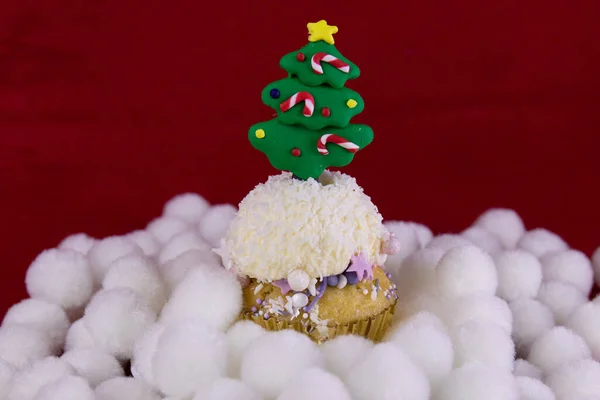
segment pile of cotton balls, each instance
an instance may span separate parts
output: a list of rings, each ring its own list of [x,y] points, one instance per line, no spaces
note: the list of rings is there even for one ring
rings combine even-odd
[[[588,301],[594,278],[600,279],[600,248],[591,261],[583,253],[569,248],[560,237],[544,229],[527,230],[514,210],[490,209],[462,234],[433,236],[430,229],[417,223],[393,221],[385,223],[401,242],[402,250],[387,260],[386,267],[398,287],[399,301],[395,322],[384,342],[377,344],[356,336],[341,336],[319,346],[295,331],[268,332],[249,321],[236,322],[241,306],[241,284],[235,276],[222,267],[221,259],[211,250],[217,247],[237,209],[230,205],[210,205],[198,194],[183,194],[167,202],[162,216],[151,222],[144,230],[97,240],[83,234],[69,236],[55,248],[42,252],[29,267],[25,281],[30,298],[11,307],[0,328],[0,399],[13,400],[301,400],[370,400],[374,399],[447,400],[583,400],[600,399],[600,300]]]

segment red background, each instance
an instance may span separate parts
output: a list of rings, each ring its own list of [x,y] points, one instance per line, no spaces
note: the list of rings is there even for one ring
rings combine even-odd
[[[463,230],[480,213],[491,206],[515,207],[530,228],[542,226],[561,234],[571,245],[590,253],[600,242],[600,209],[596,192],[600,176],[599,152],[600,102],[600,12],[598,0],[558,1],[519,0],[337,1],[307,2],[260,1],[54,0],[0,0],[0,210],[3,276],[0,286],[0,311],[23,296],[25,268],[40,250],[54,246],[67,234],[83,231],[98,237],[138,229],[160,213],[163,203],[177,193],[196,190],[212,202],[237,202],[256,184],[273,172],[264,156],[251,148],[246,136],[249,125],[271,118],[272,111],[259,101],[262,87],[284,76],[278,65],[279,57],[306,44],[306,23],[324,18],[341,29],[335,38],[338,49],[362,68],[362,76],[349,84],[366,100],[366,111],[352,121],[371,124],[376,139],[345,171],[355,175],[388,219],[418,220],[439,232]]]

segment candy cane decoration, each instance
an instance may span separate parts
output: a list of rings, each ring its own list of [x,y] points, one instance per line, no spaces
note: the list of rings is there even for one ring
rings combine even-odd
[[[322,52],[318,52],[313,55],[311,59],[311,65],[314,73],[319,74],[323,74],[323,70],[320,62],[325,62],[345,73],[349,73],[350,69],[349,65],[332,55]]]
[[[280,103],[280,108],[282,112],[286,112],[300,102],[304,101],[304,106],[302,114],[307,117],[311,117],[313,113],[314,109],[314,97],[308,92],[298,92],[293,95],[288,99]]]
[[[323,155],[329,154],[329,153],[326,147],[326,143],[333,143],[338,145],[346,150],[351,153],[355,153],[359,150],[359,146],[354,143],[349,141],[343,137],[333,134],[326,134],[321,136],[321,137],[317,143],[317,148],[319,153]]]

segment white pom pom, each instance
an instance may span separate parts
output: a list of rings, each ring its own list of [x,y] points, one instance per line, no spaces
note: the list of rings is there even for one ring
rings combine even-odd
[[[525,232],[525,227],[523,222],[519,215],[514,210],[498,208],[486,210],[475,222],[474,225],[481,227],[496,235],[501,241],[505,248],[510,249],[515,248],[519,240]]]
[[[51,249],[41,253],[30,266],[26,275],[27,290],[31,297],[38,298],[60,305],[67,310],[82,307],[89,301],[93,291],[93,282],[90,267],[84,255],[80,253],[68,250]]]
[[[520,400],[555,400],[555,396],[551,389],[540,381],[536,379],[529,377],[525,377],[521,376],[516,378],[516,382],[519,390],[520,396]]]
[[[518,354],[527,355],[531,345],[536,339],[550,330],[555,325],[553,314],[545,305],[538,301],[533,299],[520,299],[509,304],[513,314],[513,331],[512,335],[515,342]]]
[[[325,366],[329,371],[343,379],[345,379],[350,370],[373,348],[373,342],[359,336],[351,335],[343,335],[327,341],[320,347],[325,359]]]
[[[58,246],[59,249],[76,251],[82,254],[87,254],[95,242],[95,239],[88,235],[84,233],[80,233],[71,235],[62,240]]]
[[[122,367],[115,357],[96,349],[77,349],[68,351],[61,356],[61,359],[65,361],[71,365],[79,376],[84,377],[91,387],[95,387],[99,384],[114,377],[123,376],[124,372]]]
[[[446,252],[456,247],[469,246],[473,246],[472,242],[466,238],[462,236],[451,234],[443,234],[434,237],[427,245],[426,248],[431,248],[439,249]]]
[[[241,310],[242,297],[241,286],[234,276],[221,267],[206,265],[205,267],[191,270],[175,290],[163,310],[161,317],[162,322],[169,323],[189,319],[200,319],[217,329],[224,330],[236,320]]]
[[[263,328],[251,321],[238,321],[228,330],[226,335],[228,346],[228,375],[235,378],[239,378],[242,359],[245,351],[253,340],[263,336],[266,332]]]
[[[453,370],[450,375],[446,378],[438,388],[432,398],[435,400],[519,400],[519,392],[515,379],[510,372],[504,369],[476,363],[471,363],[460,368]]]
[[[57,381],[66,376],[74,375],[75,371],[67,362],[55,357],[49,357],[38,361],[29,367],[16,373],[14,377],[14,381],[12,389],[8,397],[9,400],[33,400],[40,389],[46,385]]]
[[[35,400],[95,400],[95,395],[86,380],[80,377],[72,376],[66,376],[41,388],[35,398]]]
[[[309,399],[314,400],[352,400],[350,393],[342,381],[338,377],[318,368],[309,368],[304,371],[285,388],[277,400],[305,400]]]
[[[401,268],[397,274],[392,273],[392,280],[397,286],[397,293],[401,300],[406,300],[414,297],[417,295],[425,293],[437,295],[437,285],[435,271],[438,263],[445,253],[445,251],[440,249],[431,249],[427,248],[418,251],[404,259]]]
[[[585,340],[591,349],[594,358],[600,359],[600,304],[595,302],[587,302],[587,303],[578,308],[569,318],[566,325]]]
[[[499,326],[483,321],[472,320],[464,324],[453,329],[451,333],[454,345],[455,355],[454,364],[459,367],[472,362],[479,362],[488,365],[512,371],[515,355],[515,346],[509,334]]]
[[[502,242],[496,235],[490,232],[490,231],[478,226],[472,226],[461,233],[462,236],[466,238],[475,245],[490,254],[496,254],[504,249]]]
[[[260,396],[251,388],[243,382],[229,378],[221,378],[209,386],[198,391],[192,400],[262,400]]]
[[[205,264],[221,265],[217,255],[211,251],[209,252],[198,250],[190,250],[163,264],[158,265],[160,272],[165,282],[169,288],[173,289],[183,280],[185,276],[191,269],[198,268],[204,268]]]
[[[582,305],[587,302],[586,296],[578,289],[571,285],[558,282],[546,282],[541,285],[537,298],[552,311],[557,324],[564,324],[573,312]]]
[[[587,399],[591,400],[600,398],[600,363],[587,359],[561,365],[545,378],[545,382],[555,393],[557,400],[582,400]]]
[[[542,228],[536,228],[525,233],[518,242],[517,247],[529,252],[539,258],[547,254],[554,252],[567,250],[568,246],[564,240],[554,233]]]
[[[177,218],[163,216],[153,220],[147,225],[146,230],[152,235],[159,245],[163,245],[176,235],[190,229],[189,224]]]
[[[131,371],[134,378],[142,380],[153,387],[155,384],[153,369],[153,361],[160,338],[165,329],[165,325],[160,323],[156,323],[147,330],[141,337],[136,340],[134,344],[131,362]]]
[[[149,256],[153,256],[157,253],[159,249],[159,245],[155,238],[148,231],[142,230],[136,230],[124,236],[139,246],[143,253]]]
[[[595,251],[592,256],[592,263],[594,268],[595,274],[596,283],[600,286],[600,247],[598,247]]]
[[[497,287],[497,276],[495,266],[491,257],[486,253],[480,249],[474,246],[463,246],[454,248],[448,251],[441,259],[436,269],[437,281],[440,292],[440,294],[448,298],[455,298],[475,293],[495,295]]]
[[[130,359],[132,352],[133,343],[156,319],[156,314],[144,299],[140,297],[130,289],[124,288],[117,288],[108,290],[102,290],[96,294],[86,309],[83,320],[91,335],[101,348],[119,359]]]
[[[105,277],[102,285],[104,289],[123,288],[129,288],[147,301],[152,309],[156,312],[160,312],[167,299],[167,290],[163,283],[159,272],[153,261],[145,256],[137,254],[130,254],[114,261]]]
[[[508,301],[512,301],[521,298],[533,298],[537,296],[542,280],[542,268],[541,264],[537,258],[531,254],[523,250],[510,250],[499,253],[494,257],[498,278],[498,282],[497,295]]]
[[[3,321],[3,326],[12,325],[24,325],[40,331],[52,342],[52,347],[54,354],[62,350],[70,323],[66,314],[60,306],[42,300],[32,299],[26,299],[11,307],[8,311]]]
[[[229,227],[229,225],[237,213],[237,208],[229,204],[220,204],[211,207],[204,215],[200,221],[199,226],[199,230],[202,236],[214,247],[218,246],[220,241],[225,235]]]
[[[95,284],[101,284],[112,263],[119,258],[132,254],[143,254],[143,252],[139,246],[132,241],[124,237],[112,236],[101,240],[95,243],[88,255]]]
[[[158,394],[143,382],[134,378],[118,377],[101,383],[95,390],[96,400],[161,400],[161,396]]]
[[[517,359],[514,363],[513,374],[518,377],[519,376],[530,377],[538,380],[542,379],[543,374],[542,370],[537,367],[529,362],[523,359]]]
[[[399,221],[387,221],[384,226],[397,237],[400,243],[400,249],[396,254],[388,255],[385,264],[386,271],[396,275],[400,269],[402,262],[406,257],[420,249],[422,247],[416,231],[413,226],[407,223]]]
[[[158,342],[153,361],[153,372],[156,385],[163,394],[185,398],[193,395],[199,387],[208,385],[226,374],[227,346],[225,336],[220,332],[199,321],[189,321],[175,324],[166,327]]]
[[[6,399],[12,387],[14,374],[15,374],[15,369],[12,365],[0,358],[0,399]]]
[[[199,222],[210,206],[209,202],[199,195],[194,193],[185,193],[176,196],[166,203],[163,210],[163,215],[169,217],[177,218],[188,223],[195,223]]]
[[[570,284],[583,292],[586,296],[590,293],[594,280],[593,273],[593,268],[590,261],[585,254],[580,251],[574,250],[569,250],[560,252],[547,254],[541,259],[543,270],[543,276],[545,281],[558,281]]]
[[[482,294],[477,294],[473,295],[465,296],[447,302],[446,307],[442,316],[446,324],[451,328],[461,325],[468,321],[477,319],[477,320],[490,322],[501,327],[508,333],[512,334],[513,317],[509,306],[507,302],[495,296]]]
[[[9,325],[0,328],[0,358],[20,369],[30,364],[35,361],[51,355],[53,349],[53,345],[50,339],[42,332],[36,329],[30,327],[17,325]]]
[[[414,222],[407,222],[416,232],[422,249],[429,244],[428,243],[433,239],[433,234],[430,228],[422,224]]]
[[[527,360],[544,371],[549,372],[560,365],[567,362],[574,361],[591,357],[591,353],[589,348],[583,339],[572,331],[564,327],[555,327],[539,338],[533,343]]]
[[[409,358],[399,347],[389,343],[381,343],[374,346],[372,350],[350,371],[346,379],[346,383],[354,400],[390,399],[429,400],[430,388],[426,377],[420,368],[414,365]]]
[[[171,238],[161,250],[158,256],[158,260],[160,264],[163,264],[190,250],[198,250],[206,252],[211,252],[211,246],[195,231],[191,230],[178,234]]]
[[[72,324],[67,334],[65,344],[65,350],[67,351],[77,349],[93,348],[98,346],[95,340],[92,336],[87,327],[82,319],[79,319]]]
[[[449,336],[434,323],[423,323],[423,318],[421,316],[426,313],[417,314],[416,318],[409,318],[394,331],[390,334],[389,341],[398,346],[405,352],[414,363],[422,369],[432,386],[437,386],[440,382],[452,369],[454,358],[454,353],[453,344]]]
[[[322,356],[317,346],[307,336],[292,330],[284,330],[268,333],[263,340],[255,340],[246,350],[242,358],[241,369],[241,377],[243,381],[263,396],[269,398],[275,398],[283,391],[286,386],[296,379],[299,373],[305,369],[315,366],[319,367],[323,365]]]

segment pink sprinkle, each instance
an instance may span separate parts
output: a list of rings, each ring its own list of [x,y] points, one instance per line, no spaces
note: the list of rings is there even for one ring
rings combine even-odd
[[[262,303],[262,299],[257,299],[256,302],[256,304],[260,305]]]

